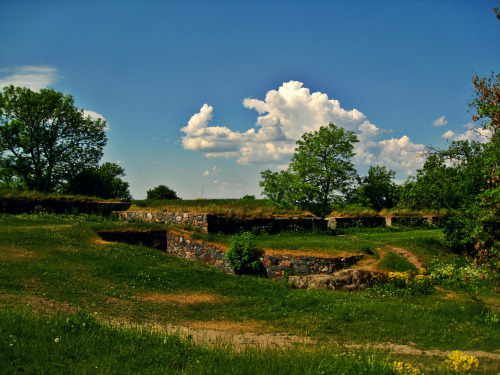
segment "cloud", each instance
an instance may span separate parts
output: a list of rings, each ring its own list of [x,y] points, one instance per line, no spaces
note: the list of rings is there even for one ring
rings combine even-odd
[[[435,127],[439,127],[444,126],[448,124],[448,122],[445,118],[445,116],[442,116],[440,117],[434,121],[432,125]]]
[[[210,126],[213,115],[213,107],[207,104],[203,105],[198,113],[193,115],[186,126],[180,130],[186,134],[182,137],[182,144],[185,149],[201,152],[208,158],[235,158],[240,165],[265,164],[274,164],[281,167],[289,162],[295,150],[297,140],[306,132],[315,131],[331,122],[357,134],[360,141],[355,145],[356,163],[363,165],[372,165],[386,163],[399,172],[411,173],[423,164],[418,160],[417,153],[424,150],[425,146],[413,143],[406,135],[399,139],[381,140],[382,134],[387,131],[379,128],[370,122],[362,112],[356,109],[348,110],[342,108],[338,100],[328,98],[327,94],[319,92],[312,93],[298,81],[284,82],[277,90],[268,91],[264,100],[249,98],[243,100],[244,107],[255,110],[258,114],[255,125],[244,132],[233,131],[226,126]]]
[[[441,135],[442,137],[448,140],[453,141],[474,141],[483,143],[488,142],[491,137],[491,130],[488,129],[478,128],[472,123],[469,123],[463,126],[466,129],[464,133],[455,133],[454,131],[450,130]]]
[[[213,166],[211,171],[207,170],[206,169],[203,173],[203,176],[206,176],[215,175],[219,174],[220,171],[219,170],[216,166]]]
[[[94,121],[98,119],[101,119],[102,121],[106,121],[106,125],[104,129],[107,130],[109,130],[108,122],[106,120],[102,115],[93,111],[89,110],[83,110],[83,115],[85,118],[89,116]]]
[[[46,88],[54,83],[59,77],[57,73],[57,69],[49,66],[23,66],[10,69],[1,69],[0,74],[5,75],[0,78],[0,88],[10,85],[21,87],[26,87],[31,89],[37,91],[43,88]]]

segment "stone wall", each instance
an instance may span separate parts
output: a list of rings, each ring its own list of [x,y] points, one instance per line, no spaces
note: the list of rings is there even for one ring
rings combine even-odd
[[[118,215],[126,221],[133,220],[137,220],[147,222],[153,222],[182,225],[186,225],[200,230],[205,233],[216,233],[233,234],[251,230],[255,228],[261,229],[271,234],[275,234],[283,231],[295,229],[308,230],[317,229],[324,230],[328,228],[335,229],[343,229],[356,227],[373,228],[398,225],[407,226],[418,226],[439,224],[442,219],[441,217],[421,216],[412,217],[408,216],[404,217],[390,216],[385,217],[379,216],[361,218],[339,217],[331,217],[326,219],[320,218],[259,218],[243,220],[242,219],[226,218],[212,214],[185,212],[180,213],[168,212],[139,212],[119,211]]]
[[[297,275],[322,274],[331,274],[362,259],[364,255],[356,255],[345,257],[331,257],[327,258],[300,256],[273,256],[263,255],[262,260],[263,264],[267,271],[269,277],[280,277],[285,275],[285,273]],[[167,232],[167,253],[181,258],[198,260],[211,265],[228,273],[233,273],[229,264],[225,256],[225,250],[215,245],[209,245],[197,240],[193,240],[183,235],[172,232]]]
[[[281,231],[299,228],[303,230],[320,229],[327,229],[327,221],[321,218],[277,218],[273,219],[259,218],[244,220],[240,219],[226,218],[212,214],[185,212],[181,213],[167,212],[136,212],[122,211],[117,214],[126,221],[133,220],[138,220],[148,222],[152,222],[187,225],[201,230],[205,233],[219,233],[230,234],[239,233],[243,231],[249,231],[255,228],[259,228],[269,233],[274,234]]]
[[[208,233],[208,216],[214,216],[204,213],[189,213],[181,212],[183,213],[165,212],[137,212],[121,211],[117,214],[126,221],[133,220],[137,220],[147,222],[154,222],[170,224],[179,224],[186,225],[197,228],[206,233]]]
[[[187,235],[172,231],[163,231],[159,230],[149,231],[128,231],[98,231],[99,235],[103,240],[124,242],[137,245],[141,245],[154,247],[174,256],[185,259],[197,260],[229,273],[233,272],[225,256],[226,249],[221,246],[205,243],[199,240],[193,240]],[[337,257],[289,256],[277,256],[263,255],[262,262],[269,277],[281,277],[289,275],[331,274],[355,263],[362,259],[364,255],[356,255],[345,257]]]

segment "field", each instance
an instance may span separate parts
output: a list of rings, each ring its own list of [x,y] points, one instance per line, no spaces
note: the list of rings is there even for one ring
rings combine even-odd
[[[103,241],[92,230],[92,226],[107,225],[102,218],[85,215],[52,215],[40,213],[29,215],[0,215],[0,373],[6,373],[243,373],[311,374],[346,373],[398,374],[394,361],[409,363],[427,373],[452,373],[446,369],[446,356],[456,349],[476,356],[479,362],[477,373],[497,373],[500,369],[500,327],[498,310],[474,301],[458,287],[450,284],[413,292],[382,287],[359,292],[308,290],[293,289],[286,282],[243,276],[228,275],[200,263],[173,258],[154,249]],[[315,233],[291,233],[281,236],[257,235],[259,246],[277,251],[365,252],[373,262],[372,267],[396,270],[402,266],[397,258],[382,262],[394,248],[403,248],[414,253],[429,270],[440,261],[462,266],[464,260],[452,254],[441,244],[442,234],[439,230],[366,231],[336,237]],[[479,290],[489,302],[500,303],[487,286]]]

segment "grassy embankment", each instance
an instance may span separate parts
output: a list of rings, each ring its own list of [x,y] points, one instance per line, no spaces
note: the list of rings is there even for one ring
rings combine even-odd
[[[230,276],[199,263],[172,258],[153,249],[100,241],[91,228],[88,216],[60,216],[39,214],[15,216],[1,215],[0,221],[0,362],[4,373],[22,372],[77,372],[94,373],[115,372],[256,373],[393,373],[391,361],[404,359],[426,369],[443,368],[444,358],[394,352],[390,358],[376,346],[381,343],[406,344],[419,349],[462,350],[479,350],[491,353],[498,349],[500,329],[496,312],[471,301],[456,291],[437,291],[423,295],[374,294],[369,291],[354,293],[290,289],[286,284],[263,279]],[[257,333],[281,333],[299,338],[293,349],[246,349],[238,353],[227,347],[216,348],[200,345],[165,331],[170,323],[196,329],[206,328]],[[415,249],[421,244],[435,241],[416,236],[417,240],[410,240],[412,234],[395,232],[358,235],[373,248],[384,237],[402,247],[409,240]],[[497,359],[480,358],[481,368],[492,372],[499,364]],[[352,345],[368,348],[370,353],[360,352]],[[116,328],[123,324],[143,329]],[[430,252],[422,245],[422,254]],[[439,242],[438,232],[434,240]]]
[[[266,200],[260,199],[200,199],[196,200],[137,200],[133,201],[129,211],[152,211],[175,212],[201,212],[214,214],[232,218],[256,218],[287,217],[311,217],[315,216],[311,212],[291,207],[279,207]],[[335,208],[329,216],[334,217],[350,217],[357,218],[383,216],[441,216],[447,213],[444,211],[438,211],[428,210],[416,211],[396,209],[377,211],[372,208],[356,206],[346,206],[339,208]]]

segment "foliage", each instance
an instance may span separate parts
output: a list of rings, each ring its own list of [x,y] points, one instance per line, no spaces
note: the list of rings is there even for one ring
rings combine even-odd
[[[389,272],[386,280],[384,277],[375,277],[375,284],[365,292],[369,295],[381,298],[385,298],[392,299],[397,298],[431,294],[433,290],[431,279],[425,275],[421,274],[416,274],[409,272]]]
[[[164,185],[160,185],[148,191],[147,192],[147,199],[156,200],[174,200],[179,199],[175,191]]]
[[[245,200],[254,200],[256,199],[255,195],[252,195],[249,194],[245,195],[240,199]]]
[[[478,369],[479,365],[478,358],[472,355],[467,355],[460,351],[454,351],[453,354],[447,356],[446,362],[449,369],[454,372],[459,373],[464,373],[469,371],[474,368]]]
[[[445,238],[445,244],[454,250],[457,254],[474,254],[475,250],[475,241],[473,237],[474,223],[473,211],[472,206],[465,207],[461,210],[454,210],[449,213],[443,227]],[[478,205],[475,201],[472,205]]]
[[[35,190],[46,192],[56,191],[66,185],[67,181],[87,168],[95,168],[103,154],[102,150],[107,141],[104,130],[105,122],[100,119],[92,120],[89,116],[85,118],[83,110],[78,110],[74,105],[73,97],[50,89],[42,89],[38,92],[34,92],[27,88],[9,86],[4,88],[0,98],[0,177],[4,178],[10,176],[8,183],[24,189]]]
[[[360,186],[355,193],[355,199],[365,206],[372,207],[376,210],[380,210],[384,208],[388,209],[393,207],[397,201],[397,193],[398,189],[396,184],[392,181],[395,176],[395,171],[389,170],[384,166],[371,166],[368,172],[368,175],[358,179]]]
[[[459,141],[453,141],[447,150],[434,150],[428,157],[422,169],[418,169],[416,177],[408,179],[401,188],[398,207],[414,209],[431,209],[435,210],[444,209],[458,209],[470,203],[474,196],[478,194],[485,185],[483,176],[481,172],[481,164],[482,146],[479,142]]]
[[[262,180],[259,185],[264,189],[262,193],[272,201],[285,206],[297,206],[308,209],[318,215],[326,216],[331,212],[331,203],[335,201],[341,201],[350,189],[356,175],[356,172],[351,160],[354,155],[354,143],[358,142],[357,136],[353,133],[331,123],[327,126],[323,126],[319,130],[303,134],[301,139],[297,141],[297,148],[287,171],[275,172],[268,170],[261,172]]]
[[[444,286],[456,286],[461,288],[465,287],[470,288],[478,287],[482,280],[490,278],[489,277],[487,268],[480,267],[476,267],[472,264],[457,264],[457,262],[439,261],[431,264],[429,268],[430,276],[433,283]]]
[[[226,253],[226,257],[232,269],[237,275],[248,274],[258,275],[263,273],[263,267],[261,259],[263,252],[259,250],[255,244],[254,236],[250,233],[246,232],[241,234],[236,235],[231,238],[230,247]]]
[[[481,170],[487,186],[477,197],[479,203],[471,208],[473,227],[472,235],[475,242],[475,264],[485,265],[496,274],[497,282],[500,278],[500,152],[500,74],[492,75],[487,78],[474,77],[473,82],[475,90],[473,99],[470,103],[471,108],[475,109],[476,113],[473,117],[473,121],[483,121],[483,130],[490,135],[490,140],[484,147]]]
[[[121,179],[125,174],[124,169],[120,166],[114,163],[105,162],[99,168],[91,169],[85,169],[75,176],[69,181],[69,185],[65,192],[72,194],[78,194],[90,196],[94,196],[105,199],[120,199],[124,201],[130,201],[132,198],[129,189],[129,184]]]

